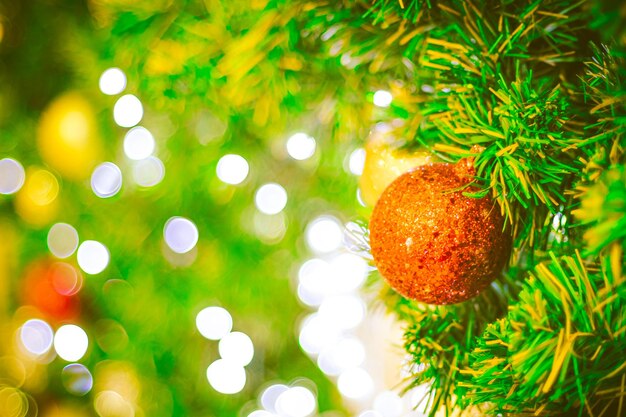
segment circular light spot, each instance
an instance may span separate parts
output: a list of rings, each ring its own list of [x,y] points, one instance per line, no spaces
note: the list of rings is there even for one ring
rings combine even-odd
[[[366,155],[365,149],[361,148],[357,148],[350,154],[349,161],[349,169],[351,173],[358,176],[362,174],[364,167]]]
[[[65,388],[69,393],[80,396],[87,394],[93,388],[93,377],[87,368],[81,364],[71,364],[64,367],[62,371],[62,382]]]
[[[276,402],[276,408],[279,414],[288,417],[304,417],[308,416],[314,412],[317,406],[315,397],[311,391],[303,387],[292,387],[280,394]]]
[[[36,205],[41,206],[45,206],[52,203],[57,198],[59,191],[59,184],[55,176],[47,170],[35,170],[28,180],[24,189],[32,202]]]
[[[125,89],[127,81],[126,77],[123,71],[118,68],[114,67],[108,69],[104,71],[100,77],[99,82],[99,87],[102,93],[109,95],[115,95],[121,93]]]
[[[165,168],[161,160],[156,157],[152,156],[145,159],[138,161],[133,165],[132,172],[134,182],[140,186],[145,187],[151,187],[157,185],[163,180],[165,173]]]
[[[254,347],[252,341],[249,336],[241,332],[233,332],[226,335],[220,340],[218,348],[221,357],[229,362],[244,366],[250,363],[254,355]]]
[[[218,359],[209,366],[207,370],[207,378],[211,386],[217,391],[223,394],[235,394],[239,392],[244,388],[246,381],[246,374],[244,368],[238,364],[224,359]]]
[[[342,371],[362,365],[365,359],[365,350],[362,343],[358,339],[350,337],[341,339],[337,344],[323,350],[318,358],[318,365],[323,372],[329,375],[339,375]]]
[[[353,399],[362,399],[369,395],[374,390],[374,382],[371,376],[366,371],[361,368],[353,368],[345,371],[340,374],[337,381],[337,385],[340,393],[346,397]]]
[[[385,417],[378,412],[374,410],[367,410],[363,412],[357,417]]]
[[[360,297],[353,295],[341,295],[326,298],[321,305],[319,309],[319,313],[321,317],[327,320],[334,320],[334,325],[345,330],[353,328],[359,325],[365,316],[365,304]]]
[[[116,392],[107,389],[106,391],[102,391],[97,394],[94,401],[94,408],[100,417],[135,417],[135,411],[133,405]]]
[[[81,289],[83,281],[82,275],[74,266],[64,262],[57,262],[50,267],[50,276],[51,284],[55,291],[61,295],[70,296],[76,294]]]
[[[130,93],[119,98],[115,104],[113,114],[115,122],[121,127],[129,128],[138,124],[141,120],[143,116],[143,108],[142,104],[138,98]]]
[[[124,152],[129,159],[136,160],[141,160],[150,157],[155,149],[155,141],[151,132],[142,126],[136,126],[128,131],[125,136],[123,145],[124,149]]]
[[[28,353],[38,356],[42,355],[48,352],[52,346],[54,334],[51,327],[45,321],[38,319],[32,319],[25,322],[20,329],[19,334],[19,340]]]
[[[246,417],[276,417],[276,415],[269,412],[265,410],[256,410],[252,412]]]
[[[286,385],[280,384],[274,384],[265,389],[261,395],[260,400],[263,408],[273,413],[277,412],[276,411],[276,402],[281,394],[289,389]]]
[[[25,172],[23,166],[16,160],[9,158],[0,159],[0,194],[12,194],[18,191],[23,186],[25,179]]]
[[[23,391],[13,387],[2,385],[4,386],[0,386],[0,416],[5,417],[26,417],[30,407],[28,398]],[[36,412],[36,407],[35,410],[30,410]]]
[[[219,340],[228,334],[232,330],[233,322],[231,315],[226,309],[219,307],[213,306],[205,308],[198,313],[196,317],[196,325],[201,335],[210,340]]]
[[[336,292],[343,293],[357,290],[365,281],[369,272],[368,263],[361,257],[352,253],[343,253],[331,260],[330,265],[333,272],[333,277],[332,281],[334,285]]]
[[[79,267],[87,274],[93,275],[101,273],[108,265],[110,259],[110,255],[108,249],[102,243],[91,240],[87,240],[80,245],[77,252],[77,259]]]
[[[316,142],[314,138],[304,133],[296,133],[290,137],[287,141],[286,146],[288,154],[293,158],[297,160],[305,160],[311,157],[315,153],[316,147]]]
[[[312,313],[303,322],[299,336],[299,344],[304,351],[310,354],[318,354],[323,350],[337,343],[341,335],[341,330],[335,326],[334,320],[328,320],[317,313]]]
[[[255,212],[253,218],[254,230],[260,240],[267,244],[274,244],[280,242],[284,236],[287,228],[286,216],[282,212],[274,215],[270,215],[259,212]]]
[[[62,325],[57,331],[54,337],[54,348],[58,355],[64,360],[72,362],[80,360],[86,352],[88,347],[88,339],[87,335],[83,329],[75,325]]]
[[[378,106],[379,107],[389,107],[392,101],[392,96],[390,92],[385,90],[379,90],[374,93],[373,99],[374,105]]]
[[[245,158],[239,155],[233,154],[226,154],[218,162],[216,171],[219,179],[226,184],[236,185],[242,183],[247,178],[249,171],[249,165]]]
[[[122,174],[120,169],[114,164],[110,162],[104,162],[96,167],[91,176],[91,188],[96,195],[101,198],[108,198],[114,196],[121,189],[122,183]]]
[[[272,215],[279,213],[285,208],[288,199],[286,191],[281,185],[274,183],[269,183],[260,187],[255,194],[255,204],[259,211],[265,214]]]
[[[403,414],[404,408],[402,399],[395,393],[391,391],[384,391],[377,395],[374,401],[374,409],[380,413],[384,417],[399,417]]]
[[[320,253],[326,253],[331,252],[339,248],[343,241],[343,235],[342,226],[336,218],[331,216],[320,216],[309,223],[305,233],[307,244],[314,251]]]
[[[188,252],[196,246],[199,236],[197,227],[194,223],[187,219],[182,217],[171,217],[166,223],[164,229],[164,238],[167,245],[173,252],[181,254]]]
[[[50,251],[55,257],[63,259],[72,255],[77,249],[79,240],[78,233],[74,227],[65,223],[57,223],[51,227],[48,233],[47,240],[48,247]]]

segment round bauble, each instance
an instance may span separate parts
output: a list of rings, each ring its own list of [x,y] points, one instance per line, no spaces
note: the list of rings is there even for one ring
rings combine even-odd
[[[464,196],[462,192],[471,192],[477,190],[467,186],[473,173],[470,161],[465,160],[456,165],[439,163],[422,166],[403,174],[390,184],[380,197],[373,211],[370,222],[370,244],[375,263],[380,273],[393,289],[405,297],[430,304],[450,304],[462,302],[477,295],[491,283],[500,273],[510,254],[511,240],[510,234],[503,230],[504,220],[497,205],[490,197],[474,198]]]
[[[57,98],[49,105],[40,118],[37,133],[37,144],[42,159],[64,177],[73,180],[82,180],[88,178],[96,164],[101,159],[102,145],[98,132],[95,114],[89,102],[81,94],[74,92],[69,92]]]
[[[382,193],[391,182],[404,173],[413,168],[433,162],[432,155],[426,152],[415,152],[411,153],[405,150],[394,148],[384,141],[376,139],[369,142],[365,148],[365,160],[362,173],[359,182],[359,186],[362,200],[369,206],[374,206]]]

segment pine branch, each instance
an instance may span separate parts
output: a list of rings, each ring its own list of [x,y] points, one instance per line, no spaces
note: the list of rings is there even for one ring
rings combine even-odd
[[[620,250],[609,257],[600,259],[598,264],[585,263],[580,256],[552,257],[551,261],[540,264],[525,283],[518,303],[511,307],[506,319],[490,324],[471,355],[470,369],[462,371],[463,378],[462,387],[467,388],[468,403],[492,402],[499,412],[515,412],[522,411],[555,415],[561,415],[571,409],[578,415],[598,415],[603,408],[619,406],[626,394],[622,381],[626,376],[623,353],[626,348],[626,323],[624,305],[626,298],[625,278],[621,275],[622,254]]]

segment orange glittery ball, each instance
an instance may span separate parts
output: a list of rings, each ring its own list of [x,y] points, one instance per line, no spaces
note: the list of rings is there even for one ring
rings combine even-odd
[[[511,245],[511,236],[503,230],[503,218],[493,200],[489,197],[479,198],[463,197],[463,191],[476,191],[471,188],[460,189],[468,184],[473,169],[465,159],[456,165],[439,163],[418,167],[402,175],[388,186],[376,204],[370,220],[370,239],[371,251],[379,271],[392,288],[405,297],[430,304],[450,304],[462,302],[477,295],[497,277],[509,257]]]

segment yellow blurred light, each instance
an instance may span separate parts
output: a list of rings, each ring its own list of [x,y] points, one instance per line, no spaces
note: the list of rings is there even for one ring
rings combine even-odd
[[[67,178],[74,180],[82,180],[88,177],[92,169],[101,157],[102,149],[95,114],[89,102],[78,93],[70,92],[59,97],[52,102],[41,116],[37,132],[37,138],[39,151],[44,161]]]
[[[48,223],[56,216],[58,208],[57,198],[59,191],[59,184],[55,176],[48,171],[36,168],[27,170],[26,179],[24,185],[16,195],[15,204],[16,212],[27,222],[37,226],[42,226]]]
[[[100,392],[113,392],[117,394],[131,405],[135,405],[140,395],[140,389],[139,380],[135,370],[132,365],[126,362],[118,361],[109,360],[100,362],[96,367],[94,373],[95,391]]]
[[[25,383],[27,374],[24,363],[15,356],[4,356],[0,358],[0,382],[5,385],[9,385],[15,387],[21,387]]]
[[[134,417],[135,413],[133,405],[123,398],[121,395],[114,391],[102,391],[96,395],[94,402],[94,408],[100,417]]]
[[[393,148],[387,141],[385,137],[377,134],[372,139],[365,148],[365,159],[359,183],[360,195],[363,201],[368,205],[373,207],[376,203],[379,197],[391,182],[404,173],[416,167],[424,165],[433,162],[433,158],[426,152],[420,152],[410,153],[406,151]]]
[[[0,387],[0,417],[23,417],[27,414],[29,406],[27,397],[22,391],[16,388],[6,386],[4,387]]]

